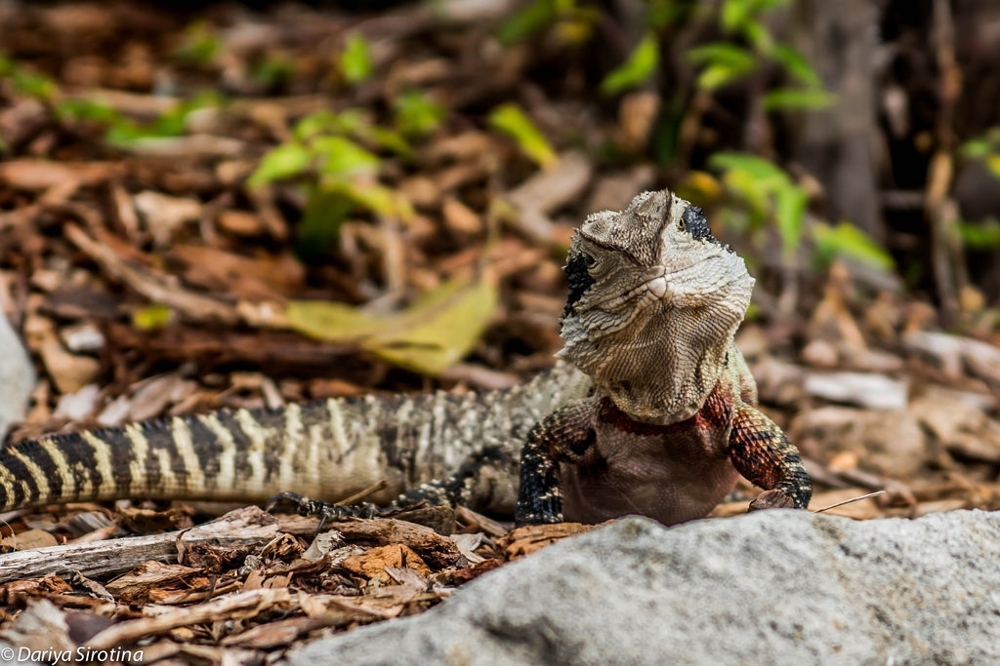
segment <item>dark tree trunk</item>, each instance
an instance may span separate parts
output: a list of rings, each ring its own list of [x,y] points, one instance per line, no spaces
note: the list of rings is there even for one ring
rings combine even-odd
[[[798,0],[794,3],[793,18],[794,42],[817,70],[827,90],[837,95],[836,103],[827,110],[802,114],[800,139],[795,149],[798,162],[825,186],[827,216],[833,220],[843,219],[851,222],[880,241],[886,237],[879,201],[875,149],[878,134],[874,80],[875,71],[874,58],[878,35],[879,9],[875,0]]]

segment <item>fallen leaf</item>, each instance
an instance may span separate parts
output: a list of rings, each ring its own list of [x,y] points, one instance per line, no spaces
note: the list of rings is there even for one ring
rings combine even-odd
[[[457,362],[469,352],[490,320],[498,299],[497,289],[492,280],[486,278],[471,282],[458,278],[444,283],[439,287],[425,293],[406,310],[390,315],[377,315],[344,304],[314,301],[291,301],[285,313],[291,327],[309,336],[328,341],[357,344],[390,363],[429,375],[436,375]]]

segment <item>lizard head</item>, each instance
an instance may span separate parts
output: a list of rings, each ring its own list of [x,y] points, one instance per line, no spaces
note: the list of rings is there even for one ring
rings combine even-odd
[[[563,349],[558,353],[592,377],[598,390],[612,399],[618,408],[638,420],[654,423],[671,423],[694,416],[720,377],[735,333],[749,305],[754,280],[749,276],[742,258],[711,235],[701,210],[668,191],[639,193],[624,212],[598,212],[588,217],[572,239],[566,267],[570,292],[562,320]]]

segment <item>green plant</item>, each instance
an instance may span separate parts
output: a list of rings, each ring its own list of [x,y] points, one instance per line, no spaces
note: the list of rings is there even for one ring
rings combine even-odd
[[[843,221],[834,226],[822,223],[804,224],[809,194],[789,174],[773,163],[761,157],[744,153],[723,152],[713,155],[709,162],[711,167],[721,172],[724,187],[733,197],[737,205],[723,208],[722,215],[728,223],[754,231],[773,224],[781,240],[783,261],[788,265],[793,264],[796,253],[807,234],[815,247],[817,257],[828,261],[838,256],[845,256],[889,271],[894,265],[892,257],[869,236],[849,222]]]
[[[49,102],[53,100],[58,92],[58,87],[52,79],[46,76],[29,71],[16,62],[0,53],[0,80],[6,79],[10,81],[13,91],[20,94],[36,98],[44,102]]]
[[[503,22],[497,32],[497,37],[502,45],[509,46],[526,40],[545,31],[554,30],[559,40],[565,43],[581,43],[587,41],[592,35],[594,26],[600,19],[599,11],[590,7],[583,6],[576,0],[534,0],[515,12]]]
[[[413,213],[408,203],[402,196],[377,181],[383,158],[375,151],[386,150],[405,156],[412,152],[408,142],[395,130],[374,125],[361,110],[349,109],[339,113],[324,110],[305,117],[294,127],[292,140],[277,146],[265,155],[247,182],[248,187],[259,187],[278,180],[296,180],[302,183],[307,192],[307,203],[297,243],[300,255],[309,260],[319,259],[336,236],[342,223],[358,207],[379,214],[408,218]]]
[[[821,80],[806,58],[790,45],[777,43],[763,19],[768,12],[787,4],[789,0],[725,0],[721,3],[718,20],[721,31],[730,39],[703,44],[690,49],[686,54],[687,61],[700,68],[697,84],[700,89],[711,92],[749,76],[766,66],[777,65],[795,85],[771,89],[763,94],[762,105],[766,111],[822,108],[830,105],[835,97],[823,89]]]
[[[487,119],[491,127],[512,138],[523,152],[534,161],[544,168],[556,162],[557,156],[542,133],[516,103],[507,103],[494,108]]]
[[[398,95],[392,102],[394,113],[394,122],[398,131],[404,135],[411,137],[420,137],[431,133],[438,128],[446,112],[445,108],[431,99],[428,95],[419,91],[413,91]]]
[[[994,127],[981,136],[977,137],[966,142],[959,147],[959,155],[968,159],[981,160],[992,175],[1000,179],[1000,127]]]
[[[958,149],[959,156],[971,160],[979,161],[994,178],[1000,179],[1000,126],[989,129],[982,135],[965,142]],[[956,228],[964,246],[968,249],[986,251],[1000,247],[1000,222],[995,215],[983,220],[973,221],[955,221]]]
[[[295,71],[295,63],[287,56],[279,53],[269,55],[254,63],[250,70],[250,77],[255,83],[263,88],[269,88],[286,83],[293,78]]]
[[[983,221],[974,223],[970,222],[960,221],[956,225],[964,246],[969,249],[985,251],[1000,248],[1000,222],[995,218],[990,218]]]
[[[179,62],[206,69],[212,66],[221,48],[220,40],[211,25],[204,21],[196,21],[185,28],[180,42],[174,51],[174,56]]]
[[[113,146],[126,147],[144,139],[153,139],[183,136],[187,130],[188,121],[192,113],[221,106],[223,101],[216,92],[202,92],[190,99],[181,101],[157,117],[153,122],[142,124],[114,111],[108,115],[108,128],[105,135],[105,141]],[[91,106],[91,113],[99,113],[100,102],[95,102],[96,106]]]
[[[353,85],[365,81],[372,75],[373,67],[369,44],[360,34],[352,33],[346,39],[343,50],[339,55],[338,63],[341,74],[346,82]]]
[[[654,32],[648,32],[639,43],[623,64],[608,74],[600,84],[600,89],[603,94],[609,96],[615,95],[628,89],[640,86],[652,77],[659,65],[659,42]]]

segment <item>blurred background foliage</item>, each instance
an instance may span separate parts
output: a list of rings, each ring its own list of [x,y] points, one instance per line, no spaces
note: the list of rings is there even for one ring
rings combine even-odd
[[[965,322],[968,310],[992,312],[1000,297],[1000,104],[1000,3],[993,0],[607,0],[490,1],[430,0],[424,3],[311,4],[310,10],[337,15],[345,29],[336,34],[270,41],[265,49],[239,45],[248,39],[207,6],[168,8],[180,36],[149,46],[169,61],[148,85],[129,83],[126,70],[116,86],[181,100],[141,119],[77,85],[57,51],[39,49],[23,37],[30,13],[1,40],[0,77],[10,95],[33,97],[60,125],[63,135],[83,142],[89,157],[106,157],[194,132],[219,112],[240,116],[240,100],[263,96],[330,95],[327,106],[294,115],[291,131],[261,138],[265,147],[244,183],[248,193],[277,186],[295,186],[303,203],[292,215],[298,256],[311,265],[328,261],[345,220],[357,218],[412,220],[414,205],[397,186],[399,174],[419,172],[423,155],[436,141],[470,127],[505,138],[522,158],[503,170],[499,190],[509,189],[534,171],[554,169],[568,151],[581,151],[598,171],[651,165],[655,173],[642,186],[669,186],[699,205],[749,259],[777,297],[776,312],[792,312],[803,296],[800,282],[834,261],[845,261],[873,285],[899,284],[938,303],[945,324]],[[512,77],[477,80],[477,62],[448,62],[468,55],[505,64]],[[401,78],[399,61],[424,61],[428,71]],[[512,213],[490,200],[487,217],[501,221]],[[29,141],[0,147],[7,158],[24,154]],[[276,3],[244,3],[245,12],[272,12]],[[402,31],[393,21],[414,23]],[[466,31],[449,35],[452,24]]]

